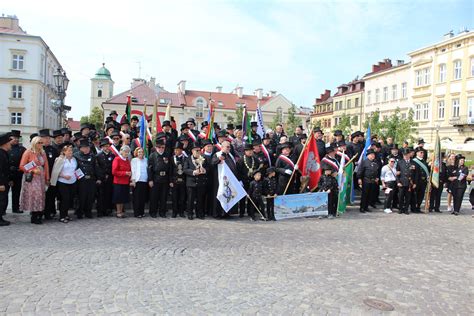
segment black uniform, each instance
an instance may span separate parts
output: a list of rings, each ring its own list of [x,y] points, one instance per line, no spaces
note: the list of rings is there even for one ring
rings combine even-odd
[[[213,216],[217,218],[227,217],[228,213],[224,215],[224,212],[219,201],[216,199],[218,188],[218,169],[217,171],[218,166],[221,162],[219,155],[221,155],[225,158],[225,162],[229,168],[237,178],[237,168],[234,159],[231,154],[221,153],[223,152],[216,152],[212,157],[211,164],[211,168],[213,168],[214,179],[213,180],[214,185],[213,192],[214,201]],[[236,210],[237,206],[235,206],[228,212]]]
[[[197,175],[194,174],[194,171],[198,169],[198,164],[193,157],[188,157],[184,162],[184,172],[186,176],[187,200],[187,208],[188,218],[192,219],[195,213],[197,218],[204,219],[205,215],[205,203],[207,194],[208,186],[207,188],[210,166],[210,161],[204,157],[204,161],[201,166],[206,170],[206,173]]]
[[[101,181],[101,183],[98,188],[97,203],[97,216],[109,216],[112,214],[113,206],[112,199],[113,191],[113,187],[112,164],[115,156],[111,151],[107,154],[103,151],[96,156],[97,179]]]
[[[180,217],[184,217],[184,214],[186,202],[186,186],[184,170],[184,163],[186,158],[183,153],[180,157],[173,155],[170,166],[170,175],[171,179],[170,183],[172,183],[171,191],[172,195],[172,210],[173,208],[172,217],[175,218],[179,214]]]
[[[4,186],[6,190],[0,191],[0,218],[6,214],[6,210],[8,205],[8,201],[9,183],[12,179],[10,168],[9,156],[7,152],[0,147],[0,186]]]
[[[23,172],[19,168],[20,161],[23,154],[26,150],[24,146],[19,145],[13,145],[9,153],[10,169],[12,179],[13,183],[12,192],[12,209],[13,213],[20,213],[19,204],[21,188],[22,188],[22,182]]]
[[[316,142],[319,158],[322,159],[326,154],[326,147],[324,141],[320,139],[317,139]]]
[[[77,181],[78,185],[79,205],[76,214],[79,220],[84,216],[88,218],[92,218],[92,209],[95,198],[96,190],[97,173],[96,168],[96,159],[94,155],[90,152],[89,154],[85,154],[80,151],[76,153],[75,152],[74,156],[77,162],[77,169],[80,169],[84,175],[84,176]]]
[[[453,198],[453,214],[457,215],[460,211],[464,194],[467,188],[467,183],[466,178],[469,172],[467,166],[460,166],[455,169],[455,173],[449,176],[456,176],[456,180],[452,181],[451,186]]]
[[[263,181],[261,180],[258,181],[254,180],[250,182],[249,189],[249,194],[251,198],[256,205],[259,209],[259,210],[263,210],[264,206],[262,197],[263,191]],[[255,206],[250,202],[248,206],[248,215],[253,219],[251,220],[255,220]]]
[[[148,163],[148,180],[153,182],[153,186],[150,193],[150,211],[149,209],[150,216],[156,218],[157,216],[157,212],[159,212],[160,217],[166,218],[167,206],[167,202],[169,183],[169,176],[170,164],[168,156],[165,153],[161,154],[155,151],[149,156]]]
[[[209,216],[213,216],[214,203],[216,199],[215,200],[215,195],[213,195],[214,189],[214,176],[215,168],[211,168],[212,154],[208,154],[205,152],[201,155],[206,159],[207,167],[208,165],[207,174],[206,189],[204,193],[204,209],[205,215]]]
[[[237,176],[238,180],[242,181],[245,191],[249,193],[250,184],[253,179],[253,172],[259,169],[260,164],[258,160],[255,156],[247,157],[245,154],[237,163],[236,168],[237,166]],[[243,217],[246,209],[248,216],[252,217],[251,212],[255,211],[252,207],[251,202],[244,198],[239,201],[239,211],[240,217]]]
[[[413,160],[415,168],[414,175],[414,183],[416,186],[412,192],[411,201],[411,211],[417,213],[421,213],[421,205],[423,201],[429,177],[429,167],[424,160],[419,160],[418,158],[414,158]],[[427,170],[420,166],[421,163]]]
[[[263,188],[264,195],[267,196],[266,201],[266,215],[268,220],[275,220],[274,211],[274,200],[273,196],[277,193],[277,180],[276,175],[273,177],[267,177],[264,179]],[[272,197],[267,197],[270,196]]]
[[[256,159],[257,159],[259,163],[260,169],[262,172],[262,174],[265,174],[266,169],[268,168],[270,163],[267,158],[263,151],[258,152],[260,153],[255,153],[254,155]]]
[[[376,181],[380,176],[378,163],[374,160],[367,159],[362,161],[361,165],[357,174],[358,178],[362,180],[362,193],[361,198],[360,211],[364,213],[369,211],[368,206],[375,207],[374,203],[376,199],[377,189],[378,182]]]
[[[336,216],[337,214],[337,209],[339,189],[338,186],[337,179],[331,175],[327,175],[323,174],[320,179],[318,186],[318,191],[321,192],[327,192],[329,189],[330,191],[328,194],[328,209],[329,215]]]
[[[55,216],[56,212],[56,199],[58,194],[56,186],[49,186],[46,192],[45,199],[45,206],[44,215],[45,219],[50,219]],[[59,153],[57,149],[51,145],[43,147],[46,155],[49,168],[49,178],[51,178],[52,171],[55,160],[59,155]]]
[[[397,177],[397,182],[399,193],[399,213],[404,213],[409,214],[408,208],[410,204],[410,199],[413,182],[414,172],[415,168],[414,163],[410,160],[407,161],[403,159],[397,163],[396,170],[401,173]]]
[[[429,206],[429,210],[430,212],[434,211],[436,212],[440,212],[440,208],[441,196],[444,186],[444,185],[447,181],[447,172],[446,163],[442,162],[439,168],[439,185],[437,189],[434,185],[431,185],[431,189]]]
[[[278,195],[282,195],[284,193],[286,186],[287,186],[294,168],[294,161],[292,165],[284,159],[281,154],[276,161],[275,166],[276,173],[278,174],[278,185],[277,189]],[[294,182],[288,186],[287,194],[291,194],[295,193],[295,189]],[[289,159],[291,158],[287,157],[285,157]]]

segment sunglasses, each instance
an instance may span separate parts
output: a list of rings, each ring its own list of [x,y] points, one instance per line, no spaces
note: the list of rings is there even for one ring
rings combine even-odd
[[[38,142],[38,144],[43,145],[45,143],[41,142]]]
[[[389,162],[395,162],[395,160],[389,160]]]

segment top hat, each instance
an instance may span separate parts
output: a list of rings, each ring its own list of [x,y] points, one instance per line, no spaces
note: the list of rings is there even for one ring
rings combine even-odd
[[[49,137],[51,136],[50,133],[49,129],[43,129],[39,131],[39,136],[42,137]]]

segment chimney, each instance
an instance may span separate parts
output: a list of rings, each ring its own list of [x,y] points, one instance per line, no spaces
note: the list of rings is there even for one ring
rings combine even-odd
[[[178,84],[178,93],[185,94],[185,90],[186,92],[185,88],[186,82],[185,80],[181,80]]]
[[[243,87],[237,87],[235,90],[235,92],[240,99],[243,97]]]
[[[270,92],[269,90],[270,96],[271,97],[275,97],[277,92],[278,91],[272,90]]]
[[[143,79],[138,78],[134,78],[131,84],[131,89],[132,89],[144,83],[145,83],[147,82]]]
[[[14,31],[20,32],[24,32],[23,31],[19,25],[19,21],[17,17],[14,15],[8,15],[6,16],[1,16],[0,19],[0,27],[10,29]]]
[[[400,66],[404,64],[404,60],[397,60],[397,66]]]
[[[222,86],[217,86],[216,89],[217,93],[222,93]]]
[[[263,89],[261,88],[255,90],[255,95],[256,95],[258,100],[262,100],[263,96]]]
[[[151,77],[149,83],[148,81],[148,86],[153,89],[155,89],[156,82],[156,78],[155,77]]]
[[[448,33],[444,34],[443,38],[446,40],[451,38],[455,35],[454,34],[453,30],[450,30]]]

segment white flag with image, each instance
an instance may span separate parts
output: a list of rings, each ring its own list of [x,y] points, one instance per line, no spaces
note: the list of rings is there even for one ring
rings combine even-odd
[[[237,203],[243,198],[247,195],[247,194],[240,182],[237,179],[225,162],[218,165],[218,177],[219,185],[217,193],[217,198],[220,202],[223,209],[226,213]]]

